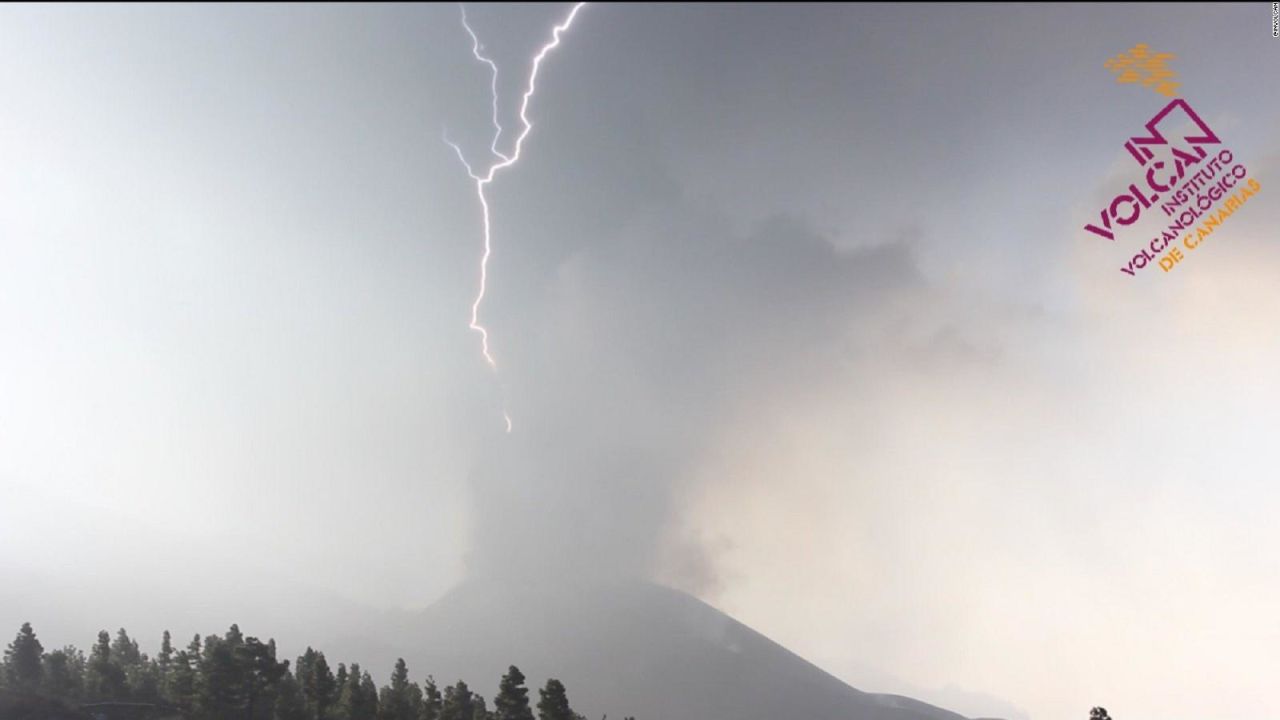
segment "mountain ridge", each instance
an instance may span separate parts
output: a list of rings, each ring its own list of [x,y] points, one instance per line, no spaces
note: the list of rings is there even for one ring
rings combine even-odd
[[[615,717],[635,716],[641,720],[966,720],[964,716],[905,696],[861,691],[707,603],[680,591],[647,582],[614,580],[571,585],[472,578],[461,583],[423,611],[360,637],[337,638],[325,646],[333,657],[350,660],[404,657],[414,677],[434,676],[442,685],[465,679],[472,689],[488,697],[509,665],[521,667],[532,689],[552,676],[565,683],[575,709],[592,719],[606,713]]]

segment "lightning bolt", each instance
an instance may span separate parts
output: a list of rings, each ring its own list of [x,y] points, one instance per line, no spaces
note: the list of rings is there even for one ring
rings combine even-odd
[[[469,176],[473,181],[482,210],[483,226],[483,251],[480,263],[479,287],[471,308],[469,328],[480,334],[482,354],[491,369],[497,371],[497,364],[490,349],[488,331],[479,321],[479,311],[487,292],[488,264],[492,256],[491,215],[486,189],[499,172],[518,163],[523,144],[533,127],[526,113],[536,89],[536,81],[542,62],[552,50],[559,46],[562,34],[570,28],[579,12],[588,3],[580,1],[574,5],[565,19],[553,27],[551,40],[540,49],[533,59],[525,91],[522,96],[519,114],[522,128],[515,141],[510,156],[497,149],[503,130],[498,116],[497,65],[492,59],[482,54],[483,47],[467,20],[465,6],[459,5],[462,24],[472,41],[472,53],[475,58],[489,67],[491,72],[492,121],[494,132],[489,151],[497,158],[483,173],[476,173],[459,146],[444,135],[443,141],[452,147]],[[503,414],[508,434],[512,429],[512,420],[505,408]]]
[[[509,160],[509,157],[498,150],[497,145],[503,131],[498,118],[498,94],[497,87],[498,69],[496,63],[491,59],[481,54],[482,47],[478,37],[468,23],[466,17],[465,6],[459,5],[461,16],[462,24],[472,41],[472,51],[475,58],[489,67],[491,72],[491,91],[492,123],[495,130],[490,149],[493,154],[503,160]]]

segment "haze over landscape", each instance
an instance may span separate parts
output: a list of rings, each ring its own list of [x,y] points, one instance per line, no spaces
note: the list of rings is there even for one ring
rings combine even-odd
[[[1272,450],[1280,424],[1278,211],[1269,182],[1280,150],[1280,99],[1264,90],[1279,42],[1270,37],[1267,3],[1212,5],[587,5],[540,71],[523,156],[488,187],[494,246],[481,313],[498,367],[491,370],[467,321],[477,288],[483,229],[474,187],[443,135],[479,161],[492,140],[489,70],[475,58],[456,5],[7,6],[0,15],[0,240],[0,633],[31,621],[47,651],[123,627],[153,654],[165,629],[181,640],[238,625],[294,659],[309,645],[371,671],[381,685],[402,656],[414,677],[491,687],[513,662],[537,685],[559,676],[581,712],[647,720],[910,720],[1083,718],[1097,704],[1117,718],[1251,719],[1276,715],[1279,493]],[[1115,80],[1102,63],[1140,41],[1173,54],[1181,92],[1264,188],[1175,272],[1119,273],[1142,237],[1111,243],[1081,231],[1133,174],[1123,146],[1168,99]],[[499,118],[511,143],[530,60],[569,5],[468,5],[467,19],[498,68]]]

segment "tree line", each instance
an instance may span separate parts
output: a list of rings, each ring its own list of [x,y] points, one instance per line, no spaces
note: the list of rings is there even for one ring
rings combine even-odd
[[[356,663],[330,666],[323,652],[309,648],[293,662],[278,659],[275,642],[244,636],[235,624],[224,635],[194,636],[184,649],[175,649],[169,631],[164,631],[159,653],[150,658],[122,627],[113,638],[104,629],[87,655],[72,645],[46,653],[30,624],[25,622],[5,651],[0,672],[0,691],[43,697],[73,705],[113,702],[150,703],[172,707],[193,720],[536,720],[524,675],[513,665],[501,679],[490,709],[488,702],[461,680],[441,689],[430,675],[421,685],[411,679],[404,659],[397,659],[388,684],[378,687],[371,675]],[[572,710],[563,683],[551,678],[539,692],[537,720],[587,720]]]

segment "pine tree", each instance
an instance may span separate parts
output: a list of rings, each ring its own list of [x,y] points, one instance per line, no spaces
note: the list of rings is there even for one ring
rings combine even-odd
[[[398,658],[392,674],[390,686],[383,688],[379,698],[380,716],[384,720],[418,720],[422,710],[422,694],[420,688],[410,681],[406,663],[403,658]]]
[[[4,673],[7,686],[14,691],[34,692],[38,689],[42,673],[42,661],[43,648],[36,636],[29,622],[24,622],[14,640],[7,648],[4,654]]]
[[[512,665],[501,680],[498,694],[494,700],[495,711],[494,715],[497,720],[534,720],[528,697],[529,691],[524,685],[525,677],[517,667]]]
[[[174,653],[172,646],[170,632],[166,628],[163,632],[161,647],[156,659],[157,669],[159,680],[159,694],[162,698],[171,699]]]
[[[77,702],[83,697],[86,661],[83,654],[71,645],[44,655],[41,691],[44,695],[64,701]]]
[[[540,699],[537,706],[539,720],[576,720],[577,716],[572,710],[569,704],[565,687],[559,680],[554,678],[548,680],[544,688],[539,691]]]
[[[361,705],[360,688],[360,667],[358,663],[353,663],[349,672],[344,665],[339,664],[338,683],[338,697],[335,707],[335,719],[340,720],[352,720],[354,709]]]
[[[112,655],[117,663],[126,668],[138,664],[141,660],[141,654],[137,642],[131,639],[124,628],[120,628],[111,646]]]
[[[159,681],[148,657],[140,651],[138,642],[130,637],[124,628],[120,628],[110,648],[112,661],[124,672],[125,684],[128,689],[128,696],[131,700],[151,702],[159,698]]]
[[[307,648],[303,655],[299,656],[296,660],[293,673],[300,687],[303,688],[305,694],[305,686],[315,662],[315,651],[310,647]]]
[[[433,676],[429,675],[424,684],[424,700],[420,716],[420,720],[440,720],[442,704],[442,696],[434,680]]]
[[[326,716],[336,697],[335,693],[336,685],[335,679],[322,652],[313,653],[314,660],[307,679],[304,689],[313,712],[315,720],[325,720]]]
[[[203,655],[201,638],[199,634],[195,634],[187,647],[187,651],[192,660],[194,668],[198,673],[199,668],[198,665],[199,660]]]
[[[363,704],[360,716],[353,716],[353,720],[376,720],[380,712],[377,687],[371,675],[366,670],[362,675],[360,683],[360,695]]]
[[[164,630],[159,654],[151,660],[122,627],[113,638],[102,630],[88,657],[72,645],[46,654],[29,623],[24,623],[14,641],[7,646],[0,669],[1,689],[38,693],[70,704],[126,700],[142,703],[169,702],[191,720],[534,720],[524,675],[514,664],[502,678],[491,711],[484,696],[472,692],[462,679],[442,692],[430,674],[421,686],[411,681],[405,659],[398,658],[388,686],[378,689],[369,673],[356,664],[340,663],[335,677],[322,653],[309,648],[297,660],[296,672],[277,659],[275,640],[264,642],[243,635],[236,624],[223,636],[194,637],[185,650],[175,652],[170,632]],[[539,692],[536,720],[587,720],[571,709],[563,683],[553,678]],[[1096,708],[1097,720],[1108,720],[1104,710]]]
[[[377,716],[377,720],[397,720],[398,703],[393,695],[392,690],[389,686],[383,686],[379,691],[379,707]]]
[[[160,674],[158,664],[142,653],[141,660],[126,671],[126,677],[130,690],[130,696],[133,701],[153,703],[161,700],[160,681]]]
[[[243,686],[240,671],[230,642],[211,634],[205,640],[196,687],[194,706],[197,714],[208,718],[229,718],[241,707]]]
[[[309,718],[315,718],[315,705],[312,695],[312,678],[314,671],[317,653],[308,645],[304,654],[298,657],[295,666],[295,677],[304,697]]]
[[[225,635],[224,639],[233,650],[244,642],[244,638],[237,624],[232,624]]]
[[[274,710],[274,720],[308,720],[308,712],[305,698],[300,685],[292,673],[288,671],[288,662],[284,663],[285,673],[281,679],[275,701]]]
[[[187,714],[192,710],[196,684],[197,672],[195,660],[189,650],[182,650],[177,653],[174,659],[168,700]]]
[[[264,644],[255,637],[249,637],[233,650],[240,672],[244,712],[243,716],[249,720],[271,720],[276,695],[279,691],[279,685],[287,671],[287,664],[280,663],[275,659],[274,643]]]
[[[87,697],[92,700],[124,700],[129,696],[124,671],[112,658],[110,635],[104,630],[99,632],[98,640],[93,649],[89,661],[87,671],[88,678],[86,692]]]
[[[441,720],[471,720],[474,714],[473,695],[464,681],[460,680],[453,686],[447,687],[444,691],[440,716]]]

